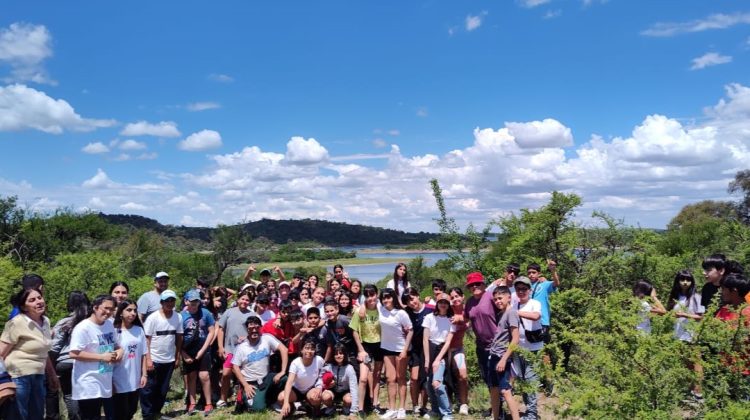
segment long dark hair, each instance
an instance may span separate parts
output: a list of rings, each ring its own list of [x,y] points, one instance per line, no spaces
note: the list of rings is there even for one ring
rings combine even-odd
[[[111,295],[113,291],[116,287],[120,286],[123,286],[129,294],[129,287],[127,283],[123,281],[116,281],[112,283],[109,290],[109,292]]]
[[[126,299],[117,306],[113,324],[115,328],[120,329],[122,325],[122,314],[125,309],[130,305],[136,305],[136,311],[137,309],[137,304],[134,300],[130,299]],[[136,325],[142,328],[143,326],[141,322],[140,317],[136,315],[135,319],[133,321],[132,325]]]
[[[690,280],[691,284],[689,289],[686,295],[684,295],[688,298],[688,302],[692,298],[695,292],[696,287],[696,283],[693,275],[690,270],[684,269],[677,272],[674,279],[672,289],[671,289],[667,304],[667,310],[672,310],[682,294],[682,289],[680,285],[680,281],[684,279]]]
[[[389,288],[385,288],[380,291],[380,294],[379,299],[382,305],[382,302],[384,297],[388,296],[392,297],[393,303],[395,309],[403,309],[403,308],[399,299],[394,289]]]
[[[408,269],[405,263],[399,263],[395,266],[393,275],[394,285],[394,290],[397,296],[400,296],[399,287],[399,281],[401,281],[403,288],[406,289],[408,284]],[[404,276],[399,278],[397,272],[400,267],[402,267],[406,270]]]
[[[79,322],[88,317],[90,304],[89,299],[85,293],[81,291],[75,290],[70,292],[67,303],[67,309],[71,316],[70,320],[60,327],[63,333],[69,333]]]

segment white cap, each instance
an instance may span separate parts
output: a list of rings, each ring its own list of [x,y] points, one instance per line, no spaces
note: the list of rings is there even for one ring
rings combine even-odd
[[[168,289],[168,290],[163,291],[160,296],[160,300],[163,301],[164,301],[171,298],[177,299],[176,293],[173,291]]]
[[[154,278],[155,280],[164,277],[169,278],[169,275],[165,272],[161,271],[157,273]]]

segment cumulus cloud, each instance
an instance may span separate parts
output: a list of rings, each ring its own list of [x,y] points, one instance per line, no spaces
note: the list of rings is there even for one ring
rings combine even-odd
[[[120,208],[124,210],[137,211],[141,211],[146,210],[149,208],[147,206],[137,203],[131,201],[120,205]]]
[[[109,148],[101,142],[93,142],[95,143],[90,143],[83,147],[81,151],[88,154],[101,154],[109,152]]]
[[[94,129],[113,126],[117,122],[113,120],[83,118],[78,114],[66,100],[49,98],[45,93],[21,84],[15,84],[4,87],[0,86],[0,131],[16,131],[32,129],[52,134],[62,134],[65,130],[82,131],[90,131]]]
[[[697,70],[712,66],[729,63],[733,61],[731,56],[725,56],[715,52],[710,52],[703,55],[692,60],[691,70]]]
[[[192,134],[178,144],[178,148],[185,151],[202,151],[217,148],[222,146],[221,134],[212,130],[203,130]]]
[[[465,27],[466,31],[473,31],[477,29],[483,24],[483,19],[488,13],[484,11],[477,15],[468,15],[465,19]]]
[[[724,14],[720,13],[710,15],[704,18],[683,22],[660,22],[641,32],[642,35],[656,37],[665,37],[711,30],[725,29],[736,25],[745,24],[750,24],[750,12],[737,12],[732,14]]]
[[[0,63],[6,63],[11,69],[11,75],[3,79],[7,82],[29,82],[55,84],[55,81],[50,79],[42,63],[52,55],[52,36],[44,25],[36,25],[24,23],[13,23],[7,28],[0,28]]]
[[[197,102],[193,103],[189,103],[186,107],[189,111],[196,112],[213,109],[217,109],[221,107],[220,103],[214,102]]]
[[[115,187],[118,185],[113,182],[103,170],[99,168],[96,174],[91,178],[83,182],[82,186],[85,188],[100,188]]]
[[[127,124],[120,132],[121,135],[126,136],[144,136],[144,135],[164,138],[179,137],[181,134],[177,127],[177,123],[170,121],[164,121],[154,124],[143,121],[136,122]]]
[[[381,138],[377,138],[372,141],[373,146],[377,148],[383,148],[387,146],[387,142]]]
[[[508,128],[509,134],[514,137],[517,144],[523,148],[556,147],[563,147],[573,145],[573,139],[571,130],[556,120],[552,119],[546,119],[542,121],[534,121],[525,123],[509,122],[504,125]]]
[[[118,146],[120,150],[131,151],[142,150],[147,148],[147,145],[143,142],[139,142],[135,140],[129,139],[119,143]]]
[[[302,137],[296,136],[291,138],[287,145],[287,149],[285,159],[288,162],[295,165],[310,165],[322,163],[329,159],[328,151],[313,138],[305,139]]]

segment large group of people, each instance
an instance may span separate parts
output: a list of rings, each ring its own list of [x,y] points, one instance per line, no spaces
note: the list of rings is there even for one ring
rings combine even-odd
[[[488,281],[480,272],[467,273],[464,287],[449,288],[443,279],[432,280],[430,293],[423,294],[410,283],[406,264],[398,264],[384,289],[349,278],[340,264],[321,282],[318,277],[295,274],[289,282],[280,268],[261,270],[256,281],[254,265],[247,269],[242,287],[234,290],[200,279],[181,296],[169,288],[169,274],[157,272],[152,290],[133,300],[126,282],[115,281],[108,292],[90,299],[83,291],[71,291],[67,304],[68,315],[51,326],[46,316],[43,278],[28,274],[21,280],[21,290],[12,298],[13,310],[0,339],[0,356],[15,386],[15,396],[2,402],[1,418],[36,419],[60,417],[60,395],[70,419],[132,419],[139,407],[143,419],[160,419],[176,368],[183,376],[185,413],[208,415],[216,408],[234,405],[235,412],[275,410],[282,418],[301,411],[312,417],[341,414],[353,417],[375,412],[381,419],[402,419],[413,416],[451,420],[454,413],[469,415],[469,383],[464,341],[469,336],[475,343],[478,370],[491,395],[487,410],[495,420],[502,417],[501,400],[514,420],[522,417],[514,392],[515,380],[540,382],[528,355],[540,352],[551,339],[549,297],[561,286],[556,262],[548,259],[546,278],[540,264],[529,263],[523,276],[519,264],[508,264],[502,277]],[[642,300],[642,320],[637,329],[650,332],[649,313],[661,314],[671,310],[678,316],[674,335],[681,340],[693,339],[685,323],[702,318],[709,301],[721,290],[721,309],[715,314],[720,320],[738,320],[737,308],[749,296],[750,284],[735,264],[716,254],[703,262],[706,285],[698,292],[695,279],[687,269],[677,273],[665,308],[645,279],[634,286],[634,294]],[[539,418],[536,391],[525,390],[523,418]],[[384,377],[385,403],[380,404],[381,377]],[[741,315],[750,323],[750,310],[745,306]]]

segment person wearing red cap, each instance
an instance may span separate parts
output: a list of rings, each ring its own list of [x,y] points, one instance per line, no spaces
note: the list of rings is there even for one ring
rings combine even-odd
[[[464,317],[468,322],[474,333],[476,338],[476,353],[480,368],[480,373],[484,381],[488,384],[489,374],[487,371],[487,362],[489,355],[488,348],[491,344],[497,331],[496,316],[496,309],[493,303],[491,290],[496,286],[493,284],[486,290],[484,278],[480,272],[471,272],[466,277],[466,287],[469,291],[471,295],[466,304],[464,310]]]

